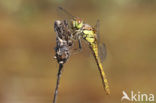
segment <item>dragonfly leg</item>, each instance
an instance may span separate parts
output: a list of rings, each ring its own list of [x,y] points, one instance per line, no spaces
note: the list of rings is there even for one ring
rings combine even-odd
[[[81,36],[78,36],[78,39],[79,49],[82,50],[82,45],[81,40]]]
[[[73,52],[75,53],[73,54],[76,54],[80,52],[81,52],[82,48],[81,37],[81,31],[77,30],[72,34],[74,38],[74,40],[78,40],[78,48],[75,48]]]
[[[79,49],[74,49],[80,52],[82,49],[81,36],[82,35],[78,35],[77,38],[79,47],[77,48]]]

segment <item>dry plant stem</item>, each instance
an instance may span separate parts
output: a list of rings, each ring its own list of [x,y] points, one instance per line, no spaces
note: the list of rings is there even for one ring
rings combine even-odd
[[[58,91],[60,79],[63,67],[63,64],[59,64],[59,71],[58,72],[56,85],[54,96],[53,101],[53,103],[57,103],[56,102]]]

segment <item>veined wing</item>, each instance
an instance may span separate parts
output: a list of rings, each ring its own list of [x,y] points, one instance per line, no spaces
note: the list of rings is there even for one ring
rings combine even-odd
[[[58,7],[58,9],[57,7],[58,15],[64,19],[74,19],[76,17],[74,16],[69,12],[63,8],[62,7]]]
[[[98,55],[102,63],[105,59],[107,54],[106,49],[106,47],[104,43],[100,43],[99,45],[98,43]]]
[[[75,16],[74,16],[69,12],[65,9],[61,7],[58,7],[57,10],[58,15],[60,19],[65,20],[67,20],[70,30],[72,30],[72,20],[74,20]]]
[[[100,41],[100,22],[101,21],[97,20],[96,25],[94,27],[96,32],[97,38],[98,51],[98,55],[102,63],[105,59],[107,54],[106,49],[106,47],[104,43]]]

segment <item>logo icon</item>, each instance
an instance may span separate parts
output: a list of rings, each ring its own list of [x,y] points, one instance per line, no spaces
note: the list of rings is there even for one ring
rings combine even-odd
[[[134,91],[131,91],[131,95],[129,97],[128,95],[125,91],[121,92],[123,93],[123,95],[121,99],[121,101],[125,100],[132,101],[142,101],[153,102],[154,100],[154,94],[150,94],[142,93],[138,91],[137,93],[134,93]]]
[[[122,96],[121,101],[124,101],[122,100],[126,99],[130,101],[130,99],[125,91],[121,92],[123,93],[123,98]]]

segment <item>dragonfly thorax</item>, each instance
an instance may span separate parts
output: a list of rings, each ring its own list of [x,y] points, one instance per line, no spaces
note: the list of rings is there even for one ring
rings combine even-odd
[[[91,44],[95,42],[95,33],[91,30],[83,30],[83,37],[87,42]]]

